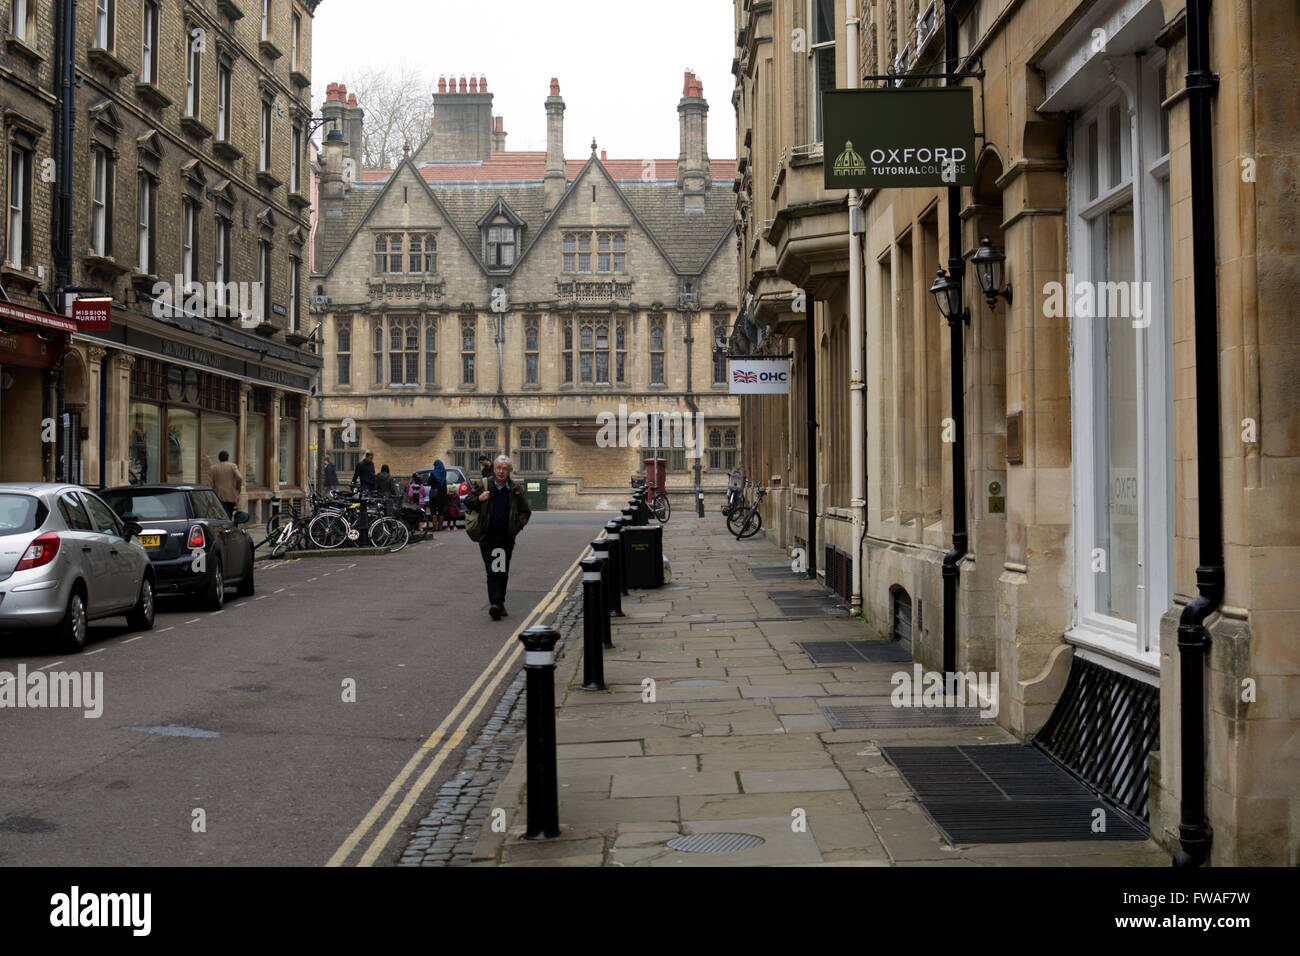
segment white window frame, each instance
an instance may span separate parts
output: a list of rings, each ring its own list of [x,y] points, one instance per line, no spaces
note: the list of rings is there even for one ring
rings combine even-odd
[[[815,42],[817,7],[820,0],[808,0],[806,7],[807,25],[808,94],[812,101],[809,105],[812,128],[808,131],[811,142],[822,142],[822,111],[818,72],[819,52],[830,49],[834,59],[836,44],[835,35],[838,31],[838,22],[835,16],[836,4],[832,2],[832,18],[831,29],[833,37],[830,41]],[[836,77],[834,82],[838,85],[838,64],[836,63]]]
[[[137,263],[139,271],[144,274],[151,274],[153,265],[151,253],[151,227],[150,223],[154,184],[152,178],[142,170],[137,177],[137,232],[138,248]]]
[[[194,280],[197,271],[195,259],[197,234],[197,225],[198,213],[197,204],[186,198],[182,203],[182,256],[181,261],[183,282],[187,285]]]
[[[298,193],[300,188],[299,177],[299,155],[302,149],[303,127],[296,122],[293,126],[289,173],[289,190],[291,194]]]
[[[262,14],[260,30],[260,41],[269,41],[271,38],[271,0],[262,0]]]
[[[1165,55],[1152,49],[1142,57],[1116,57],[1116,85],[1076,115],[1071,144],[1068,232],[1070,272],[1077,283],[1102,280],[1093,274],[1092,221],[1131,201],[1134,219],[1134,281],[1149,282],[1151,301],[1145,303],[1151,324],[1132,331],[1137,338],[1138,540],[1135,623],[1099,612],[1092,558],[1098,509],[1096,429],[1100,370],[1094,365],[1102,319],[1071,318],[1071,390],[1075,534],[1075,621],[1067,636],[1072,642],[1157,674],[1159,666],[1159,624],[1172,599],[1173,443],[1171,333],[1166,279],[1169,269],[1165,235],[1169,212],[1163,209],[1170,157],[1159,154],[1161,109],[1157,89]],[[1111,188],[1107,179],[1107,110],[1117,101],[1128,120],[1128,134],[1121,143],[1121,183]],[[1098,198],[1089,199],[1087,127],[1094,119],[1098,124]]]
[[[157,85],[157,60],[159,29],[159,8],[153,0],[144,0],[142,16],[142,55],[141,78],[142,82]]]
[[[34,4],[34,0],[13,0],[11,20],[12,33],[25,43],[29,43],[29,34],[34,17],[34,12],[31,8]]]
[[[95,47],[108,51],[112,49],[112,30],[114,15],[114,0],[96,0],[95,25]]]
[[[187,25],[186,90],[185,115],[198,120],[200,113],[200,92],[201,54]]]
[[[13,146],[10,150],[10,161],[8,170],[7,199],[8,218],[7,227],[7,244],[6,253],[9,264],[15,268],[23,269],[24,223],[30,201],[27,188],[28,176],[28,165],[31,160],[30,152]]]
[[[259,172],[270,172],[271,156],[270,151],[273,107],[271,101],[263,100],[260,127]]]
[[[297,11],[293,11],[291,23],[290,71],[294,72],[298,70],[298,54],[300,41],[301,25],[301,16]]]
[[[96,146],[92,151],[92,167],[91,200],[92,207],[91,226],[91,247],[94,254],[101,257],[106,256],[109,247],[108,238],[108,219],[110,196],[109,170],[111,166],[108,150]]]
[[[296,256],[291,256],[289,260],[289,272],[287,329],[291,332],[297,332],[299,323],[298,304],[298,282],[299,260]]]
[[[217,140],[229,142],[229,109],[232,80],[232,70],[231,66],[219,60],[218,71],[218,101],[217,124]]]

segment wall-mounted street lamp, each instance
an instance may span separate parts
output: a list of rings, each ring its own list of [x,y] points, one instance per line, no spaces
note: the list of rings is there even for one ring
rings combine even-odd
[[[973,258],[977,279],[991,310],[995,307],[997,298],[1001,295],[1009,305],[1012,300],[1012,291],[1010,282],[1003,286],[1006,255],[1001,248],[992,246],[988,236],[983,236],[979,249]]]
[[[966,323],[970,323],[970,314],[968,309],[963,308],[960,281],[951,277],[941,268],[937,272],[935,281],[929,291],[934,296],[941,314],[950,324],[959,318]]]

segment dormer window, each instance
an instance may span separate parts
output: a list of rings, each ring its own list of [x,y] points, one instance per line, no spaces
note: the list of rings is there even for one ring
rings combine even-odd
[[[518,258],[524,221],[512,212],[503,199],[498,198],[489,211],[477,223],[482,235],[482,251],[485,267],[490,270],[507,270],[514,266]]]
[[[493,225],[488,229],[487,248],[487,265],[491,268],[506,268],[514,264],[516,254],[517,232],[513,225]]]

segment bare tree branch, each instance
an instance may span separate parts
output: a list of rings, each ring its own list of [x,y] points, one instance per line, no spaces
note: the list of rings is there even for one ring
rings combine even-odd
[[[421,70],[408,63],[380,68],[373,68],[355,74],[346,84],[350,93],[356,93],[358,104],[364,110],[363,127],[362,164],[364,168],[391,169],[401,160],[406,145],[413,153],[428,134],[433,111],[432,86]]]

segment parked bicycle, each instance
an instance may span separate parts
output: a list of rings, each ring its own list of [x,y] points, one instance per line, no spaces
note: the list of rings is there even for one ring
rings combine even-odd
[[[667,522],[671,515],[671,504],[665,491],[637,476],[633,476],[631,482],[633,489],[647,488],[647,504],[658,521],[662,524]]]
[[[753,502],[745,510],[734,512],[728,518],[728,527],[738,539],[753,537],[762,528],[762,520],[759,510],[763,499],[768,492],[763,488],[758,488]]]
[[[409,541],[409,529],[400,519],[384,514],[385,506],[380,499],[362,498],[351,502],[340,510],[327,508],[315,515],[307,525],[308,537],[315,546],[324,549],[334,549],[348,543],[359,544],[364,536],[372,546],[394,552],[402,550]]]

